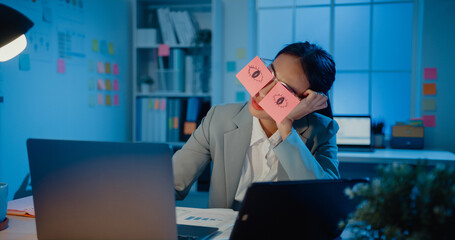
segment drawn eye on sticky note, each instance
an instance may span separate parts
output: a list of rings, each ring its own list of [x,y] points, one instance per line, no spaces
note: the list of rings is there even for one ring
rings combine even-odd
[[[259,103],[259,104],[275,121],[275,122],[279,123],[299,104],[300,100],[290,92],[281,84],[275,84],[275,85]]]
[[[236,76],[243,85],[252,96],[256,95],[261,89],[267,85],[267,83],[271,81],[273,77],[272,73],[270,71],[261,60],[257,55],[253,60],[248,63]]]

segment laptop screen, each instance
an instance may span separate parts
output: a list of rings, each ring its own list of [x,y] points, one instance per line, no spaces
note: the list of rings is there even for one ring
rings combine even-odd
[[[370,116],[334,116],[334,121],[335,119],[339,126],[339,130],[337,134],[337,142],[338,146],[347,146],[360,147],[364,146],[367,147],[371,146],[371,120]]]

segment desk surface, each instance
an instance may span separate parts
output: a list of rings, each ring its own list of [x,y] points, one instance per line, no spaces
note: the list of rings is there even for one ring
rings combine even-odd
[[[422,160],[427,160],[429,165],[440,164],[448,164],[455,165],[455,154],[451,152],[447,151],[423,150],[392,149],[375,149],[375,152],[338,152],[338,158],[340,162],[361,163],[370,163],[381,164],[397,162],[414,164]]]
[[[9,222],[9,226],[6,230],[0,231],[0,240],[37,240],[36,226],[35,222],[35,218],[16,216],[8,215]],[[210,239],[229,239],[230,233],[232,231],[232,227],[231,226]]]

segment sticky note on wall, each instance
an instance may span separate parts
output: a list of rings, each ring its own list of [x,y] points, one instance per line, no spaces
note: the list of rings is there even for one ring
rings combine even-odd
[[[423,85],[423,94],[426,95],[436,95],[436,84],[434,83],[426,83],[424,84]]]
[[[423,99],[422,104],[422,110],[425,111],[436,111],[436,99]]]
[[[424,68],[424,79],[427,80],[433,80],[437,79],[437,68]]]
[[[423,122],[425,127],[434,127],[436,126],[435,115],[423,115]]]

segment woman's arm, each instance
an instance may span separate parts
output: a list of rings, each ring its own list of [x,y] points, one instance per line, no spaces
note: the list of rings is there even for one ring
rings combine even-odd
[[[210,123],[216,107],[212,107],[197,129],[193,133],[189,139],[182,148],[173,155],[173,160],[174,182],[176,193],[176,199],[180,200],[185,198],[193,184],[203,171],[211,159],[210,150]]]
[[[312,154],[295,129],[292,129],[290,134],[278,146],[274,148],[274,151],[290,180],[321,179],[332,179],[339,178],[337,154],[338,149],[336,143],[336,133],[338,130],[338,126],[335,121],[331,120],[326,129],[317,133],[313,138],[314,146],[314,154]]]

